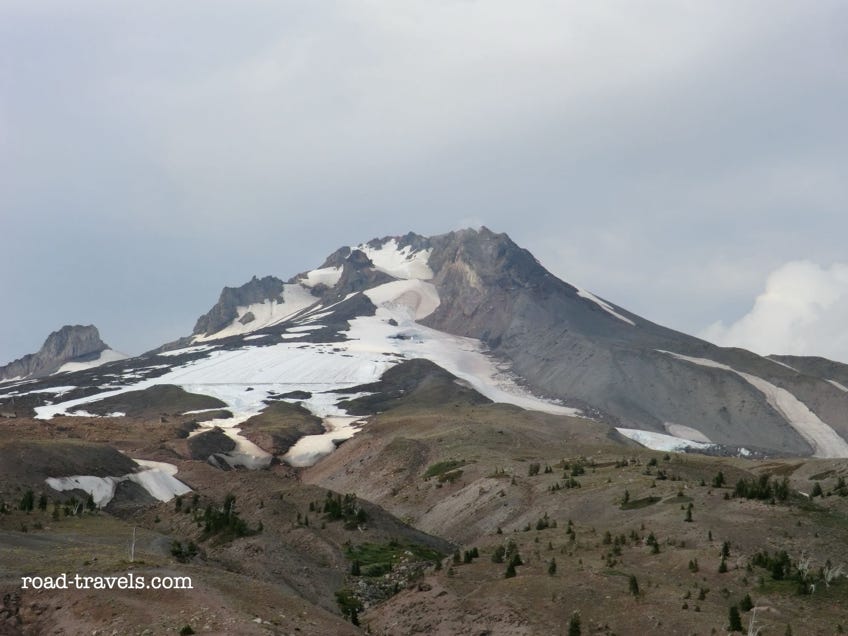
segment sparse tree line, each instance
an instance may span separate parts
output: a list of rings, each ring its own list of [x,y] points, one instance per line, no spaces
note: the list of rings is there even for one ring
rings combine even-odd
[[[74,495],[63,501],[48,498],[42,491],[37,498],[33,489],[27,489],[18,501],[17,506],[11,505],[4,500],[0,499],[0,514],[11,514],[14,509],[30,514],[36,511],[46,513],[51,507],[51,520],[57,523],[61,518],[79,516],[86,513],[93,513],[98,510],[91,494],[84,501],[79,499]],[[36,529],[40,529],[44,526],[41,521],[37,521],[33,524]],[[26,524],[21,522],[21,530],[26,533],[30,527]]]

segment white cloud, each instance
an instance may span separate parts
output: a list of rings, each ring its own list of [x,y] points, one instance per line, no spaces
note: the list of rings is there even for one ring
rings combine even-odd
[[[699,336],[720,345],[742,347],[764,355],[771,354],[816,355],[848,362],[848,263],[833,263],[828,268],[809,261],[794,261],[785,264],[774,271],[767,277],[765,289],[756,299],[751,310],[737,321],[729,325],[719,321],[706,328]]]

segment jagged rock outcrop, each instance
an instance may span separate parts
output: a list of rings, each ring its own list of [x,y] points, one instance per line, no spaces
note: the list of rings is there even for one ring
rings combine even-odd
[[[237,288],[229,287],[224,287],[216,304],[205,314],[198,319],[193,330],[193,335],[209,335],[221,330],[238,317],[237,308],[263,302],[267,300],[278,300],[282,298],[283,292],[283,281],[273,276],[266,276],[260,279],[254,276],[249,282]]]
[[[49,335],[44,344],[37,353],[24,356],[0,368],[0,380],[15,378],[29,378],[42,377],[55,372],[67,362],[87,362],[96,360],[101,353],[109,349],[108,345],[101,340],[97,328],[92,325],[67,325]]]

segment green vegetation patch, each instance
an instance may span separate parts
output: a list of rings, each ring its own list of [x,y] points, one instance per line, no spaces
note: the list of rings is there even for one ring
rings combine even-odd
[[[424,479],[428,479],[432,477],[440,476],[450,472],[462,466],[466,465],[467,462],[463,460],[446,460],[429,466],[424,475]],[[463,471],[459,471],[460,475]],[[444,481],[442,478],[440,481]]]
[[[629,501],[621,505],[621,510],[631,510],[644,508],[657,503],[662,499],[659,497],[649,496],[644,498]]]
[[[684,495],[677,495],[668,498],[664,500],[664,503],[669,504],[677,504],[688,503],[693,501],[692,497]]]
[[[384,543],[365,543],[355,546],[348,547],[346,551],[346,557],[357,564],[363,576],[380,576],[392,570],[393,566],[404,556],[411,554],[414,560],[434,562],[440,560],[444,555],[436,550],[422,545],[411,543],[403,544],[394,540]]]

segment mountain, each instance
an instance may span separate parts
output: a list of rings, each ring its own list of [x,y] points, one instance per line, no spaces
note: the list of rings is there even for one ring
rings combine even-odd
[[[846,396],[831,368],[801,364],[793,365],[742,350],[723,348],[659,325],[553,276],[529,253],[506,236],[481,227],[428,238],[413,234],[377,239],[355,247],[341,247],[314,270],[304,272],[284,282],[273,278],[255,279],[238,289],[225,289],[218,304],[197,322],[194,342],[227,342],[230,337],[286,331],[288,320],[312,324],[299,339],[325,343],[341,340],[350,312],[395,311],[404,303],[415,310],[403,328],[473,338],[489,359],[504,364],[518,383],[530,392],[614,425],[620,432],[653,445],[680,445],[673,438],[689,440],[693,448],[705,443],[754,453],[827,456],[848,456]],[[312,306],[322,308],[320,315],[302,313]],[[441,364],[434,354],[421,354]]]
[[[89,368],[126,357],[122,354],[116,352],[103,342],[96,327],[92,325],[67,325],[49,335],[38,353],[26,355],[0,368],[0,380],[13,380],[37,378],[56,373],[65,373]]]
[[[723,348],[656,324],[590,292],[558,279],[508,237],[483,228],[427,237],[414,234],[382,238],[336,250],[320,266],[284,280],[273,276],[256,277],[239,288],[224,288],[217,303],[196,322],[192,335],[121,364],[122,372],[108,377],[95,374],[49,405],[30,398],[40,417],[74,410],[117,392],[162,383],[192,387],[229,405],[239,421],[259,414],[274,396],[292,391],[310,393],[302,406],[321,419],[334,418],[343,436],[355,433],[340,418],[353,418],[328,398],[328,392],[376,382],[385,371],[404,360],[427,358],[491,400],[553,413],[576,414],[603,422],[618,434],[656,448],[690,448],[705,452],[830,457],[848,457],[848,377],[837,364],[763,357],[744,350]],[[57,370],[60,362],[53,357],[38,367]],[[32,376],[29,366],[13,375]],[[94,351],[106,348],[97,338]],[[309,462],[321,454],[308,451]],[[317,446],[328,452],[327,439]]]

